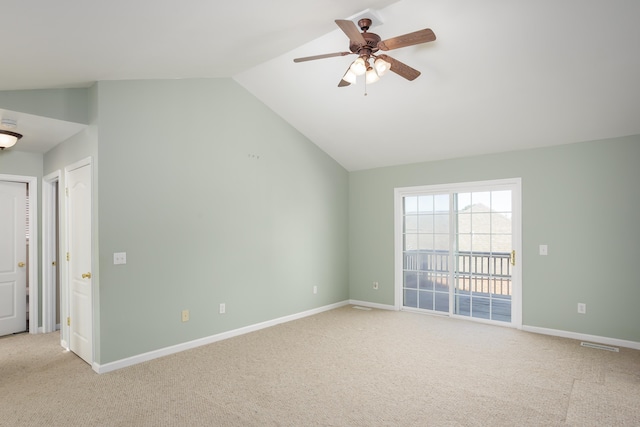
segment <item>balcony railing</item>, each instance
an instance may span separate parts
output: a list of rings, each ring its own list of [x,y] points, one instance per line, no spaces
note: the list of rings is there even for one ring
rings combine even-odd
[[[511,296],[511,274],[510,253],[498,252],[469,252],[461,251],[452,255],[447,251],[405,251],[404,256],[404,271],[411,271],[432,273],[438,276],[448,275],[452,269],[457,291],[498,295]]]

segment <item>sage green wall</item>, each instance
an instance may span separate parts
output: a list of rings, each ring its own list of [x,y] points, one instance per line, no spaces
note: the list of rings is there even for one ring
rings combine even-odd
[[[40,153],[35,153],[18,151],[11,149],[0,151],[0,174],[28,176],[42,177],[43,165],[43,155]]]
[[[452,160],[407,165],[354,172],[350,174],[349,235],[350,298],[384,304],[394,304],[394,261],[393,206],[394,188],[401,187],[522,177],[523,300],[523,325],[533,326],[640,342],[640,311],[637,307],[640,297],[640,280],[636,270],[640,254],[640,224],[637,219],[640,208],[640,135],[628,137]],[[538,256],[538,244],[548,244],[549,256]],[[577,314],[577,302],[587,303],[587,314]],[[380,289],[375,292],[370,284],[374,281],[380,282]]]
[[[100,353],[97,359],[100,364],[346,300],[348,296],[348,174],[343,168],[231,79],[199,79],[189,80],[98,82],[99,152]],[[127,265],[113,265],[113,252],[127,252]],[[181,310],[190,309],[190,322],[181,322]],[[218,314],[219,303],[226,303],[227,314]],[[312,286],[318,286],[318,295],[312,294]]]
[[[67,89],[40,89],[30,90],[0,91],[0,108],[39,116],[52,118],[77,123],[88,124],[90,119],[89,112],[89,99],[88,92],[92,89],[86,88],[69,88]]]

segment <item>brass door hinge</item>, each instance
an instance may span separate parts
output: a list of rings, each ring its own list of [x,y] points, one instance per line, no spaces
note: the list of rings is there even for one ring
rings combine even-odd
[[[66,196],[69,196],[69,188],[67,187],[65,187],[65,192]]]
[[[67,325],[70,326],[70,317],[67,317]]]
[[[66,260],[69,261],[70,261],[70,254],[68,251],[66,254]]]
[[[514,250],[512,250],[510,257],[510,262],[512,266],[515,266],[516,264],[516,251]]]

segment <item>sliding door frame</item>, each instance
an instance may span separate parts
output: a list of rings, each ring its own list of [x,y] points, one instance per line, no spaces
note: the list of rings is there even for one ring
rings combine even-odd
[[[428,313],[436,314],[513,327],[522,329],[522,277],[523,259],[522,255],[521,190],[521,178],[505,179],[419,186],[394,188],[394,260],[395,298],[394,305],[396,310],[405,310],[403,302],[403,197],[427,194],[449,194],[484,191],[494,191],[502,189],[512,189],[512,243],[516,256],[516,263],[512,270],[512,282],[511,323],[491,321],[452,314],[451,303],[449,313],[431,312]],[[450,287],[450,296],[453,291]]]

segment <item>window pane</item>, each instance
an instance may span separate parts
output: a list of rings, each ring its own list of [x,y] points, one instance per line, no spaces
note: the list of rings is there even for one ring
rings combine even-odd
[[[475,232],[472,236],[472,252],[490,252],[491,249],[490,244],[490,234],[475,234]]]
[[[425,272],[419,272],[418,275],[418,281],[419,279],[418,285],[419,289],[424,290],[433,290],[433,282],[430,276],[430,275]]]
[[[430,271],[433,267],[434,260],[433,259],[434,257],[433,253],[429,252],[421,252],[420,254],[419,252],[418,264],[419,268],[418,269],[422,271]]]
[[[511,300],[502,300],[492,299],[492,319],[495,320],[509,322],[511,321]]]
[[[404,287],[406,288],[410,288],[412,289],[417,288],[417,273],[412,271],[405,271],[404,274]]]
[[[409,196],[411,197],[404,197],[404,212],[405,214],[416,213],[418,212],[418,198],[414,196]]]
[[[448,293],[435,293],[435,309],[436,311],[447,312],[449,311],[449,297]]]
[[[481,211],[485,211],[491,207],[491,192],[473,192],[471,198],[473,207],[471,208],[474,212],[477,210]]]
[[[471,218],[473,233],[487,233],[485,234],[491,233],[491,213],[473,213]]]
[[[416,234],[405,234],[404,237],[404,249],[405,251],[410,250],[416,250],[418,246],[418,238]]]
[[[471,206],[471,193],[459,193],[455,196],[457,196],[457,210],[458,212],[466,210],[469,210]]]
[[[434,233],[434,216],[431,214],[422,214],[418,216],[418,229],[420,233]]]
[[[433,302],[434,304],[433,292],[423,291],[419,291],[419,302],[418,307],[424,309],[433,310]]]
[[[421,213],[429,213],[433,212],[433,196],[429,195],[424,195],[426,196],[419,196],[418,201],[418,211]]]
[[[491,208],[493,212],[512,212],[511,190],[505,191],[495,191],[491,192],[491,199],[492,203]]]
[[[510,253],[512,248],[512,240],[510,234],[504,235],[496,234],[491,235],[491,251],[494,253]]]
[[[448,277],[449,276],[445,275],[440,274],[442,275],[437,275],[433,276],[433,281],[435,286],[435,290],[440,292],[444,292],[448,294],[449,288],[449,282]]]
[[[471,214],[469,213],[461,213],[457,215],[457,223],[458,233],[461,234],[467,234],[471,233]]]
[[[492,216],[492,232],[500,234],[512,234],[512,221],[510,217],[505,216],[505,214],[499,213],[493,213]]]
[[[457,237],[458,251],[463,252],[470,252],[471,250],[471,237],[470,233],[465,235],[458,235]]]
[[[467,296],[459,295],[454,296],[455,309],[455,313],[459,315],[470,316],[471,298]]]
[[[417,290],[411,290],[405,289],[404,292],[404,298],[403,305],[408,307],[412,307],[416,308],[417,306]]]
[[[417,270],[418,268],[418,259],[417,261],[418,254],[415,252],[404,252],[403,255],[404,260],[403,265],[403,269],[406,270]]]
[[[426,250],[433,249],[434,247],[434,235],[432,234],[419,234],[418,237],[418,249],[421,250]]]
[[[434,211],[437,212],[449,212],[449,195],[447,194],[444,194],[440,195],[436,195],[434,198]]]
[[[418,230],[418,216],[416,215],[408,215],[404,217],[404,232],[407,233],[416,233]]]
[[[447,214],[439,214],[433,216],[434,222],[434,232],[437,233],[449,233],[449,215]]]
[[[436,234],[438,235],[434,235],[434,249],[440,251],[448,251],[449,249],[449,235],[445,234]]]
[[[474,297],[472,300],[472,317],[474,317],[486,319],[490,319],[490,300],[487,298],[483,298]]]

